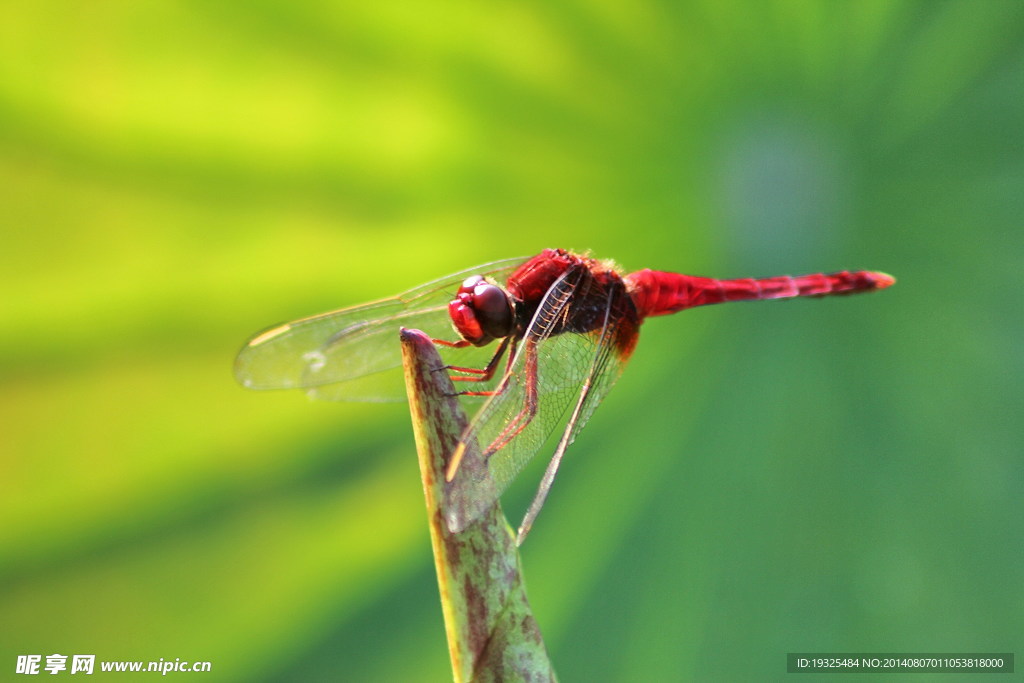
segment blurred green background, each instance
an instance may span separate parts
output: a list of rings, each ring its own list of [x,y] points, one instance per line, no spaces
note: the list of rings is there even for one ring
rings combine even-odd
[[[1022,256],[1024,252],[1024,5],[1018,1],[684,2],[590,0],[549,3],[6,2],[0,10],[0,668],[13,673],[16,654],[93,653],[101,660],[211,660],[210,681],[442,681],[450,674],[408,414],[404,406],[311,403],[300,393],[246,393],[231,378],[233,356],[247,336],[268,324],[385,296],[474,264],[559,247],[591,251],[624,265],[729,277],[868,268],[894,273],[897,287],[869,297],[711,307],[647,322],[631,366],[574,446],[522,555],[531,601],[562,681],[781,680],[787,651],[1024,652]],[[540,473],[534,467],[504,499],[516,522]]]

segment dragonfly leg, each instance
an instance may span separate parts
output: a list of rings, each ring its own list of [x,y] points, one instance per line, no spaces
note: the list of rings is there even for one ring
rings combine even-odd
[[[522,349],[525,354],[525,386],[523,407],[504,429],[485,450],[482,457],[487,458],[505,446],[529,425],[536,414],[538,408],[537,377],[537,353],[535,341],[525,341]],[[506,379],[495,393],[499,393],[504,390],[509,375],[506,375]]]
[[[444,367],[446,370],[465,373],[471,376],[463,376],[457,375],[450,377],[454,381],[477,381],[484,382],[488,381],[492,378],[499,363],[510,343],[511,337],[506,337],[502,341],[494,354],[486,366],[481,369],[456,366],[449,365]]]
[[[501,343],[497,351],[484,369],[477,369],[448,366],[438,369],[444,369],[480,373],[480,377],[451,376],[452,381],[475,381],[486,382],[492,378],[502,356],[510,346],[515,346],[512,337],[506,337]],[[506,375],[502,382],[496,389],[490,390],[468,391],[461,391],[453,394],[459,396],[470,396],[485,397],[500,394],[506,386],[508,375]],[[514,358],[514,350],[509,355],[509,368]]]
[[[463,348],[470,345],[469,341],[462,339],[454,341],[450,341],[441,339],[431,338],[432,343],[453,348]]]
[[[488,364],[487,369],[491,374],[478,381],[486,381],[490,379],[506,346],[510,346],[512,350],[509,352],[506,373],[498,387],[494,390],[473,392],[459,392],[459,395],[482,396],[492,396],[502,393],[507,385],[513,364],[516,357],[516,342],[512,340],[512,337],[506,337],[498,351]],[[451,378],[454,381],[458,380],[473,381],[473,378],[460,377],[456,376]],[[467,369],[448,366],[449,369],[463,370]],[[469,369],[468,371],[475,372],[481,371]]]

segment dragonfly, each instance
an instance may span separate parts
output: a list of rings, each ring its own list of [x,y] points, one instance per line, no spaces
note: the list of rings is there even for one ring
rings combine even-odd
[[[523,543],[547,497],[565,452],[617,380],[636,347],[640,325],[647,318],[725,302],[842,295],[886,289],[896,281],[891,275],[874,271],[853,271],[759,278],[719,279],[646,269],[627,273],[613,262],[562,249],[546,249],[535,256],[493,262],[444,277],[394,297],[276,325],[251,337],[236,357],[235,376],[243,386],[253,389],[302,389],[316,399],[376,401],[405,400],[398,329],[417,328],[429,335],[444,354],[451,380],[473,386],[459,394],[483,400],[449,458],[445,476],[445,522],[452,533],[460,533],[491,507],[559,426],[562,430],[541,482],[518,530],[517,543]]]

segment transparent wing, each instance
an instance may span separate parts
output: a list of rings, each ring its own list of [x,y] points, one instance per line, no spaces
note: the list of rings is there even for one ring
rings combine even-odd
[[[534,497],[517,532],[517,544],[521,545],[545,502],[566,450],[621,374],[637,341],[639,321],[632,299],[626,295],[624,290],[609,292],[608,308],[603,329],[597,342],[590,371],[581,388],[577,401]]]
[[[318,399],[380,401],[405,400],[405,392],[401,370],[401,354],[397,334],[400,327],[418,328],[435,338],[453,338],[447,305],[464,279],[477,273],[502,283],[526,258],[517,258],[490,263],[447,276],[394,297],[367,304],[313,316],[273,327],[253,336],[240,351],[235,362],[235,376],[246,388],[261,389],[303,388]],[[474,365],[477,357],[486,359],[491,350],[459,349],[459,365]]]
[[[619,376],[637,335],[636,311],[622,287],[602,291],[599,299],[579,288],[593,286],[585,273],[569,271],[550,288],[519,345],[513,365],[494,396],[478,411],[461,440],[457,467],[446,492],[447,520],[450,528],[457,532],[473,521],[499,497],[560,423],[566,423],[558,456],[574,438]],[[553,333],[570,325],[574,315],[601,315],[602,321],[592,333]],[[574,309],[573,301],[590,300],[591,310]],[[595,313],[592,305],[602,307]]]

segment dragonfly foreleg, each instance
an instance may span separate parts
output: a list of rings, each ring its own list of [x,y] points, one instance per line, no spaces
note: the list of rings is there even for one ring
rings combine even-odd
[[[466,373],[466,375],[455,375],[451,376],[452,381],[474,381],[485,382],[491,380],[500,361],[510,344],[511,337],[507,337],[502,340],[495,353],[485,367],[481,369],[449,365],[441,368],[450,371]]]

